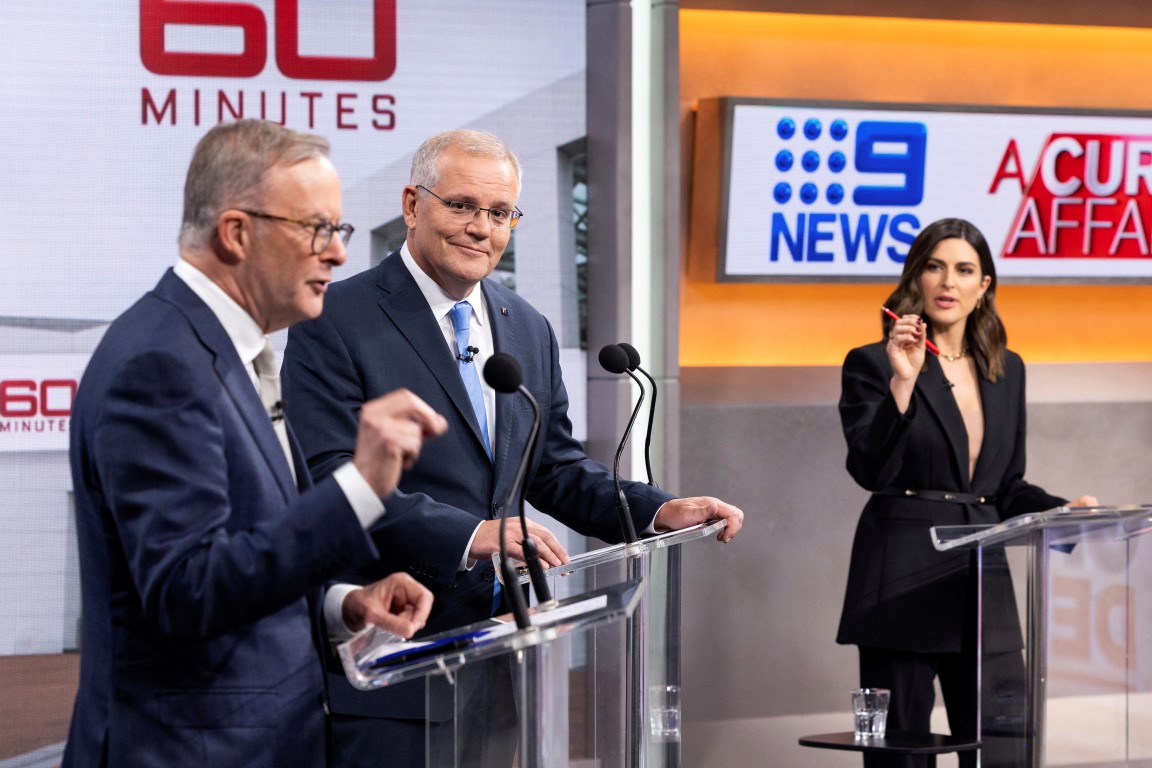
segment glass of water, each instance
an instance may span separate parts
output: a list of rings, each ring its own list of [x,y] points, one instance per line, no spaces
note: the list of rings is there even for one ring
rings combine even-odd
[[[884,737],[886,729],[886,722],[890,696],[890,690],[879,688],[862,688],[851,691],[851,699],[854,716],[854,735],[857,740],[880,738]]]

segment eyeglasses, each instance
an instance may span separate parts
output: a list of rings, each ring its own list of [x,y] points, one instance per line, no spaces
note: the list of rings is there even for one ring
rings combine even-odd
[[[235,209],[255,217],[295,224],[314,231],[311,246],[313,255],[322,254],[330,245],[334,234],[339,232],[342,243],[346,245],[349,241],[354,231],[354,227],[349,223],[335,224],[324,219],[317,223],[311,223],[287,217],[270,214],[258,211],[243,209]]]
[[[450,215],[462,222],[473,220],[480,211],[487,212],[489,220],[494,227],[514,229],[523,215],[519,209],[514,207],[512,211],[490,208],[484,208],[472,203],[446,200],[423,185],[415,185],[420,189],[424,190],[442,202],[448,208]]]

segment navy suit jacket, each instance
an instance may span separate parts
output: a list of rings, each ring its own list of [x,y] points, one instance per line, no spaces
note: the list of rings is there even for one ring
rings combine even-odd
[[[940,525],[994,524],[1013,516],[1050,509],[1066,502],[1025,481],[1026,453],[1025,365],[1015,353],[1005,352],[1005,374],[994,383],[979,379],[985,429],[983,443],[971,479],[967,431],[959,408],[937,359],[930,355],[916,383],[910,408],[901,415],[888,387],[892,372],[883,342],[851,350],[843,366],[840,414],[848,448],[847,469],[860,486],[872,492],[914,490],[951,491],[995,498],[995,504],[962,504],[881,494],[871,496],[860,517],[851,554],[850,571],[837,641],[874,648],[931,653],[959,653],[972,591],[969,554],[936,552],[931,540],[930,527]],[[1022,645],[1010,579],[1001,552],[988,551],[985,564],[985,651],[1014,650]]]
[[[375,549],[336,482],[330,479],[301,494],[295,486],[282,449],[247,371],[216,315],[172,272],[109,327],[81,381],[73,409],[71,453],[83,595],[81,677],[64,760],[64,766],[322,766],[324,760],[323,689],[310,593],[336,573],[376,557]],[[297,447],[297,475],[305,488],[312,486]]]
[[[330,285],[322,317],[291,329],[283,369],[285,403],[315,478],[324,477],[348,458],[354,445],[359,407],[364,402],[402,386],[413,391],[449,420],[448,433],[424,445],[417,465],[403,475],[398,492],[384,500],[388,513],[372,531],[382,559],[353,577],[367,583],[389,570],[404,568],[433,591],[435,599],[427,633],[480,621],[490,616],[494,567],[487,560],[462,573],[458,568],[477,523],[498,516],[533,422],[531,407],[520,394],[497,394],[493,458],[488,458],[456,361],[423,294],[396,251],[372,269]],[[547,320],[517,294],[486,278],[482,283],[496,350],[514,356],[524,371],[524,384],[541,406],[540,437],[526,473],[526,499],[534,506],[582,534],[610,542],[621,541],[612,471],[588,458],[571,431],[556,339]],[[350,687],[338,671],[330,680],[331,704],[336,713],[415,718],[425,717],[422,696],[389,696],[387,690],[363,694]],[[647,527],[668,494],[641,483],[625,484],[637,531]]]

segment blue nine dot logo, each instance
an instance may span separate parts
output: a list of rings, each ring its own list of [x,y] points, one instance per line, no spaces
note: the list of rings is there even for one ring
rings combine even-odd
[[[815,149],[809,149],[801,153],[799,163],[804,172],[814,174],[820,169],[822,161],[821,153]],[[795,137],[797,132],[797,123],[791,116],[778,119],[775,131],[781,140],[788,141]],[[809,141],[814,142],[821,138],[824,128],[822,121],[813,117],[803,121],[802,136]],[[781,173],[792,171],[796,163],[796,156],[792,150],[782,149],[776,153],[774,160],[776,168]],[[828,124],[828,135],[833,141],[840,142],[848,137],[850,128],[846,120],[837,118]],[[836,149],[827,155],[827,169],[833,173],[841,173],[848,165],[847,153]],[[810,181],[799,186],[799,199],[805,204],[814,204],[820,198],[820,185]],[[846,193],[844,186],[838,183],[830,183],[824,191],[824,197],[831,204],[838,204],[844,200]],[[788,182],[780,182],[774,187],[773,196],[777,203],[782,204],[791,200],[794,186]]]

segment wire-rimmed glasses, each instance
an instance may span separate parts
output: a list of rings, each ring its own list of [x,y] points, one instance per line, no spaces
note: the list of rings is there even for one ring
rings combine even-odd
[[[423,185],[416,185],[416,187],[425,191],[442,202],[452,216],[462,221],[472,221],[479,212],[486,212],[491,223],[494,227],[514,229],[524,214],[515,206],[512,211],[495,208],[484,208],[470,202],[452,201],[445,199]]]

